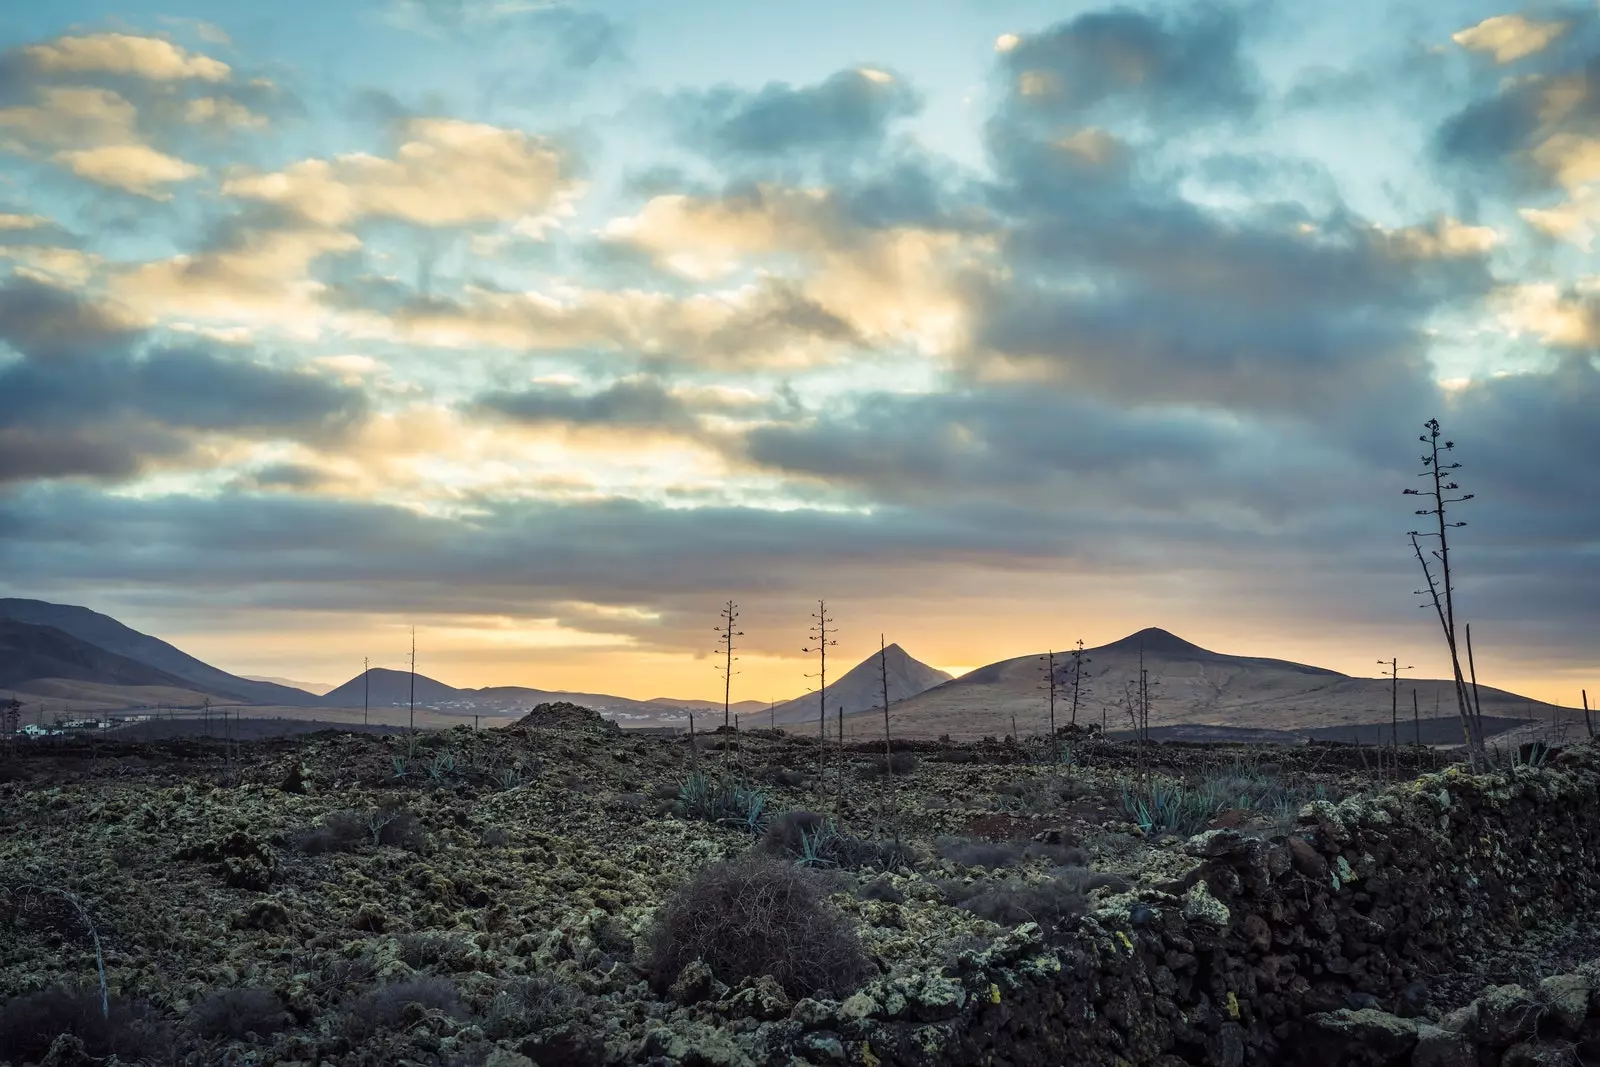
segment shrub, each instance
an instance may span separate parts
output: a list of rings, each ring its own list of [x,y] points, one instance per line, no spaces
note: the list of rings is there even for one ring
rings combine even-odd
[[[343,810],[328,814],[320,824],[303,831],[292,839],[293,846],[304,854],[317,855],[326,853],[355,851],[370,836],[369,821],[358,812],[351,810]]]
[[[911,773],[919,765],[919,760],[913,752],[893,752],[887,756],[876,756],[869,765],[870,774],[883,775],[891,772],[895,775],[903,775]]]
[[[216,991],[203,998],[191,1009],[187,1021],[188,1029],[203,1038],[240,1040],[250,1034],[270,1035],[287,1028],[292,1020],[275,994],[269,989],[248,987]]]
[[[1221,811],[1233,809],[1255,812],[1278,818],[1290,816],[1309,800],[1332,798],[1326,788],[1320,785],[1295,786],[1251,772],[1240,763],[1228,769],[1210,773],[1190,781],[1171,781],[1154,778],[1143,784],[1124,783],[1121,790],[1122,809],[1147,833],[1172,833],[1188,836],[1201,832]]]
[[[884,877],[879,877],[861,887],[857,893],[858,899],[899,904],[905,902],[905,895]]]
[[[414,970],[426,970],[447,959],[458,944],[455,938],[447,934],[434,931],[403,934],[398,939],[397,958]]]
[[[1070,920],[1082,915],[1088,910],[1088,893],[1095,888],[1108,887],[1126,888],[1128,883],[1119,876],[1092,872],[1078,868],[1063,868],[1053,871],[1045,880],[1032,882],[1017,878],[1003,880],[984,879],[965,885],[947,883],[943,886],[947,902],[981,917],[1002,925],[1015,926],[1029,921],[1036,922],[1047,936],[1060,931]]]
[[[647,935],[643,966],[659,990],[669,985],[689,962],[701,958],[716,978],[732,986],[749,977],[771,976],[791,997],[825,994],[839,997],[857,988],[874,970],[849,919],[826,904],[814,876],[799,867],[756,853],[708,865],[663,903]]]
[[[739,826],[753,833],[760,833],[767,821],[767,795],[764,791],[752,789],[729,778],[712,779],[701,773],[695,773],[681,785],[676,806],[677,811],[686,817],[701,819],[719,824]]]
[[[76,1037],[90,1056],[101,1058],[115,1055],[125,1059],[169,1060],[174,1052],[171,1031],[147,1004],[111,998],[108,1015],[103,1012],[99,991],[58,986],[10,998],[0,1005],[0,1050],[19,1063],[41,1061],[57,1038],[65,1033]]]
[[[1043,860],[1059,866],[1084,866],[1088,858],[1082,850],[1069,846],[1030,842],[1023,844],[1015,842],[992,842],[956,837],[939,837],[935,843],[935,851],[939,857],[961,865],[980,867],[991,870],[1012,867],[1029,860]]]
[[[572,987],[547,976],[511,979],[496,993],[487,1010],[482,1024],[485,1034],[492,1040],[517,1037],[543,1030],[559,1021],[579,1001],[579,995]]]
[[[355,1042],[364,1039],[377,1030],[394,1028],[405,1020],[407,1009],[415,1005],[418,1015],[434,1011],[455,1017],[463,1009],[454,982],[436,977],[422,977],[383,985],[353,998],[346,1007],[345,1022],[346,1035]]]
[[[902,866],[916,867],[923,857],[910,843],[859,838],[840,830],[831,817],[812,812],[798,810],[783,813],[769,823],[761,847],[766,853],[793,858],[800,866],[822,868],[832,867],[896,869]]]
[[[798,771],[776,765],[769,765],[758,771],[758,776],[763,780],[774,784],[791,788],[800,788],[806,781],[805,775]]]
[[[480,840],[484,847],[498,848],[508,845],[510,841],[510,833],[502,827],[492,827],[485,830],[482,834]]]
[[[373,844],[396,847],[411,851],[420,851],[425,841],[425,834],[421,821],[412,811],[404,807],[382,807],[372,814],[367,825]]]

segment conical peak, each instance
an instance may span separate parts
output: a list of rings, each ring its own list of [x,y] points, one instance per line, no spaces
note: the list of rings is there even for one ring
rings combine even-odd
[[[1157,654],[1171,654],[1201,652],[1205,650],[1163,629],[1156,627],[1147,627],[1105,647],[1111,649],[1122,651],[1137,651],[1142,648],[1146,653]]]

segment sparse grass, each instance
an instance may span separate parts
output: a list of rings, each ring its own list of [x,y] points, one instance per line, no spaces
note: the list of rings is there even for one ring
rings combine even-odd
[[[173,1052],[172,1031],[148,1005],[113,997],[104,1008],[98,991],[57,986],[11,998],[0,1004],[0,1053],[20,1064],[41,1061],[59,1036],[66,1034],[78,1039],[89,1056],[102,1059],[114,1055],[125,1061],[149,1060],[163,1062],[170,1060]]]
[[[1061,866],[1083,866],[1088,857],[1082,850],[1069,846],[1048,844],[1037,842],[989,842],[967,838],[941,837],[935,841],[935,852],[939,857],[961,865],[995,869],[1009,868],[1030,860],[1041,860]]]
[[[379,1030],[392,1029],[407,1021],[408,1009],[419,1018],[433,1012],[455,1017],[462,1012],[461,1001],[454,983],[446,979],[431,976],[411,979],[384,985],[355,996],[347,1003],[344,1022],[345,1035],[354,1041],[363,1040]]]
[[[213,992],[196,1003],[188,1015],[187,1028],[202,1038],[240,1040],[251,1034],[269,1035],[287,1028],[293,1021],[276,994],[266,988],[244,987]]]
[[[482,1024],[485,1034],[492,1040],[517,1037],[541,1030],[558,1021],[580,1002],[581,994],[572,987],[549,976],[510,979],[496,993],[485,1014]]]
[[[716,978],[733,986],[744,978],[769,975],[792,997],[821,994],[839,997],[857,988],[874,970],[849,920],[826,904],[814,875],[796,866],[753,852],[705,867],[661,906],[646,940],[643,965],[658,989],[667,987],[690,961],[701,958]]]

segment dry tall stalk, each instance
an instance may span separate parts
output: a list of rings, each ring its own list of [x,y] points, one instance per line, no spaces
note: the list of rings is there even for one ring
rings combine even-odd
[[[1431,479],[1432,489],[1404,489],[1403,494],[1431,497],[1434,507],[1415,510],[1418,516],[1434,515],[1437,522],[1437,532],[1409,531],[1408,535],[1428,583],[1427,592],[1434,606],[1444,634],[1451,659],[1459,709],[1472,770],[1479,771],[1487,765],[1482,726],[1470,699],[1460,660],[1454,608],[1448,537],[1448,530],[1465,526],[1465,522],[1446,522],[1446,505],[1473,499],[1475,494],[1467,493],[1457,498],[1446,498],[1443,493],[1460,489],[1458,482],[1446,480],[1445,472],[1460,469],[1461,463],[1441,464],[1439,451],[1454,451],[1454,441],[1446,440],[1440,445],[1442,433],[1438,419],[1431,419],[1424,425],[1428,432],[1417,438],[1431,450],[1420,458],[1425,469],[1419,477]],[[1440,564],[1442,581],[1435,580],[1431,567],[1419,546],[1422,537],[1438,537],[1439,547],[1429,552]]]
[[[736,620],[738,616],[735,602],[731,598],[721,612],[722,623],[715,630],[719,636],[720,650],[724,656],[724,664],[716,668],[724,675],[725,688],[724,711],[724,727],[730,726],[731,677],[736,673],[731,664],[737,659],[733,654],[734,638],[744,636],[742,631],[735,630]]]
[[[837,646],[837,641],[829,638],[830,627],[834,620],[827,615],[825,601],[819,599],[819,610],[811,616],[814,621],[809,631],[811,643],[800,651],[807,654],[814,653],[819,654],[819,674],[805,676],[818,678],[819,720],[818,790],[822,796],[826,764],[826,655],[828,647]]]

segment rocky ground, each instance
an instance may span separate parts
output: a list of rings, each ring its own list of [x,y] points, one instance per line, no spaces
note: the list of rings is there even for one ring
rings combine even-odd
[[[1333,800],[1427,772],[1437,757],[1402,750],[1397,761],[1347,747],[1140,746],[1068,737],[1053,754],[1044,743],[917,744],[819,749],[817,738],[755,731],[674,739],[630,737],[586,710],[557,704],[497,731],[446,730],[413,738],[334,733],[229,746],[203,739],[27,748],[0,763],[0,1054],[12,1063],[435,1064],[439,1065],[877,1063],[871,1044],[840,1039],[848,1020],[872,1014],[936,1022],[1001,989],[978,977],[1031,946],[1066,938],[1089,915],[1138,916],[1150,894],[1183,894],[1185,911],[1207,907],[1188,835],[1211,827],[1281,842],[1307,800]],[[1530,937],[1524,960],[1465,959],[1422,991],[1415,1015],[1438,1019],[1496,983],[1537,981],[1588,956],[1590,931],[1579,925]]]

